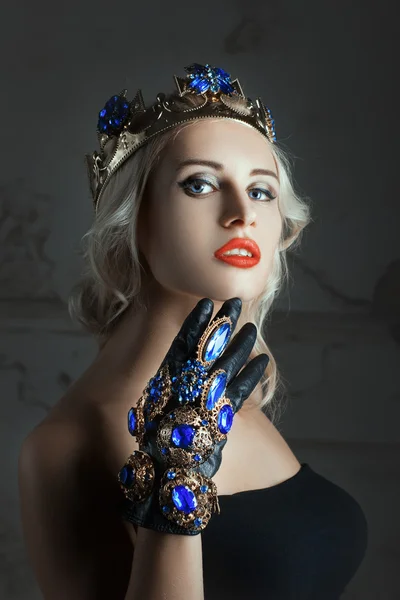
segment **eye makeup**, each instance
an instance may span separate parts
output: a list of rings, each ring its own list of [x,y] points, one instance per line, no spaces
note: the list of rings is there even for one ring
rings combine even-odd
[[[196,174],[190,176],[183,180],[178,183],[179,187],[185,191],[189,196],[201,196],[208,195],[203,193],[190,192],[190,187],[195,184],[198,186],[210,186],[216,188],[220,188],[217,178],[207,175],[207,177],[201,174]],[[250,190],[251,191],[255,190],[264,194],[267,196],[267,200],[263,201],[271,201],[277,198],[276,190],[271,189],[270,186],[264,187],[267,184],[263,183],[258,185],[254,185]],[[255,200],[260,200],[257,198],[252,198]]]

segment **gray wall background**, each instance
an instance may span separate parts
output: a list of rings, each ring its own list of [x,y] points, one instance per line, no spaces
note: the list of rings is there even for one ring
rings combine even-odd
[[[140,87],[148,104],[159,91],[173,88],[173,74],[184,76],[183,67],[195,61],[221,66],[240,80],[247,96],[261,96],[276,120],[277,137],[296,155],[295,174],[298,188],[312,198],[314,222],[306,233],[301,252],[292,258],[292,283],[278,302],[267,334],[288,386],[288,402],[279,427],[300,460],[348,490],[362,505],[371,528],[367,556],[345,594],[345,600],[394,600],[400,598],[399,564],[400,446],[400,386],[398,381],[400,350],[400,278],[398,173],[399,99],[397,94],[399,30],[394,2],[294,1],[207,2],[194,4],[178,1],[171,3],[73,3],[15,2],[3,6],[1,46],[1,116],[2,140],[0,194],[0,448],[1,474],[0,523],[0,599],[31,600],[41,598],[25,553],[19,521],[17,486],[17,457],[22,440],[94,358],[94,342],[68,319],[65,300],[81,269],[76,247],[93,217],[83,156],[97,148],[96,132],[97,113],[109,97],[127,86],[129,99]]]

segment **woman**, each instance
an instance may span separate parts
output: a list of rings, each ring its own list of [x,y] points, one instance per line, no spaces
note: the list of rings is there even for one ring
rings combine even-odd
[[[287,274],[286,251],[297,243],[310,218],[308,206],[293,191],[288,161],[276,145],[273,119],[260,100],[246,99],[239,83],[221,69],[195,64],[186,68],[187,78],[175,78],[177,93],[159,94],[155,103],[146,109],[140,90],[130,103],[124,93],[111,98],[100,113],[98,127],[101,152],[86,157],[96,216],[86,239],[87,272],[70,303],[73,312],[99,341],[99,353],[89,368],[26,439],[21,450],[19,468],[22,519],[28,551],[44,598],[155,600],[166,598],[195,600],[221,598],[338,599],[357,569],[366,550],[366,521],[358,504],[344,491],[300,462],[261,409],[272,407],[279,382],[275,361],[263,338],[262,324]]]

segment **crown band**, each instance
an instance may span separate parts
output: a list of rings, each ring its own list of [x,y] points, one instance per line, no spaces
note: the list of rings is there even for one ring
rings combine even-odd
[[[196,95],[203,100],[198,106],[183,109],[176,104],[173,99],[167,100],[165,93],[159,93],[154,104],[146,109],[140,88],[131,102],[126,99],[127,89],[110,98],[99,113],[97,128],[100,152],[94,151],[92,155],[85,155],[88,172],[91,192],[95,210],[107,184],[112,176],[123,163],[151,138],[178,125],[191,121],[208,118],[223,118],[239,121],[251,126],[268,138],[271,143],[276,143],[275,128],[270,109],[265,106],[258,97],[255,102],[245,97],[238,79],[231,81],[230,75],[222,69],[195,63],[184,68],[188,74],[186,78],[174,76],[179,98],[183,98],[188,94]]]

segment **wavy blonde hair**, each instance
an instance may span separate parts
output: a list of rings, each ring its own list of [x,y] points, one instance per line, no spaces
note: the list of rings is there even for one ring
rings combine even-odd
[[[152,138],[121,166],[113,176],[105,189],[92,225],[82,239],[81,253],[84,260],[84,274],[75,286],[68,301],[70,316],[83,324],[84,328],[97,337],[100,347],[104,344],[128,307],[132,306],[133,310],[140,307],[146,308],[142,295],[142,255],[138,248],[137,237],[138,214],[146,191],[146,185],[153,170],[162,157],[167,145],[186,127],[192,125],[195,121],[180,125]],[[275,252],[271,271],[261,294],[249,302],[243,304],[242,311],[237,327],[237,332],[243,324],[249,321],[256,325],[258,332],[257,339],[249,360],[261,353],[267,353],[270,359],[266,370],[259,384],[261,388],[261,401],[256,403],[259,408],[268,410],[270,417],[275,421],[282,406],[279,400],[283,397],[284,387],[276,362],[264,336],[263,328],[270,313],[273,302],[289,279],[287,252],[299,245],[302,232],[311,219],[310,210],[305,198],[295,192],[291,172],[291,160],[288,153],[265,138],[276,161],[280,183],[279,207],[282,219],[282,228],[280,240]],[[184,108],[196,106],[199,100],[194,94],[180,98],[174,93],[167,97]]]

